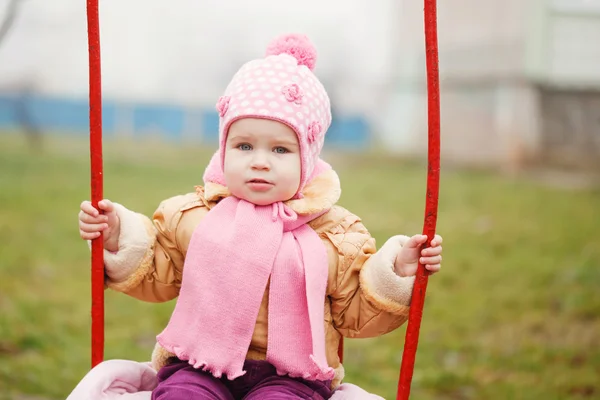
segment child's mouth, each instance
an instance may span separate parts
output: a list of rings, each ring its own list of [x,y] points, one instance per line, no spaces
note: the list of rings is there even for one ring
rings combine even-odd
[[[247,182],[247,183],[249,187],[253,190],[258,191],[266,191],[270,189],[273,185],[272,183],[266,180],[262,179],[252,179]]]

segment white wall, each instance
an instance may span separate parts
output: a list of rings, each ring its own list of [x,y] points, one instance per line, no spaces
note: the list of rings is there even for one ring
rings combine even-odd
[[[444,159],[469,160],[476,162],[495,162],[505,156],[505,147],[510,147],[514,141],[513,134],[522,135],[523,125],[530,126],[515,119],[522,112],[515,108],[527,105],[527,111],[531,111],[530,92],[518,83],[525,79],[528,30],[530,20],[538,10],[533,1],[511,0],[454,0],[450,1],[438,1],[438,31],[440,74],[441,83],[442,149]],[[400,153],[424,155],[427,143],[427,103],[425,79],[426,74],[423,11],[423,1],[403,0],[400,18],[401,32],[397,48],[397,56],[401,61],[401,67],[397,73],[397,84],[388,104],[381,126],[382,138],[386,148]]]

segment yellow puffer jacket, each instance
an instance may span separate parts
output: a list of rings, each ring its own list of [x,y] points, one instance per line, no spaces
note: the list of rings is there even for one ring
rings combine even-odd
[[[288,201],[287,205],[298,213],[329,211],[309,224],[322,239],[328,253],[329,263],[328,283],[324,307],[327,359],[330,367],[336,369],[336,377],[332,385],[334,389],[341,383],[344,373],[337,352],[341,336],[352,338],[374,337],[394,330],[406,321],[414,278],[400,278],[393,271],[393,262],[402,245],[408,238],[404,236],[393,236],[377,253],[374,240],[356,215],[336,205],[341,192],[337,174],[331,170],[315,178],[304,190],[304,198]],[[185,257],[193,231],[200,221],[219,200],[230,195],[226,187],[209,183],[204,187],[197,187],[196,192],[178,196],[163,201],[151,219],[116,204],[121,223],[118,253],[104,252],[108,287],[144,301],[153,302],[169,301],[177,297],[180,289]],[[265,359],[267,342],[267,308],[268,286],[258,316],[247,359]],[[153,365],[157,370],[169,362],[169,358],[173,356],[157,344],[152,357]]]

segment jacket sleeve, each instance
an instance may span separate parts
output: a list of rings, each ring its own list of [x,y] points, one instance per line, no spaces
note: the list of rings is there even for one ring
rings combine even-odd
[[[331,304],[331,310],[334,326],[343,336],[353,338],[363,338],[379,336],[392,331],[407,321],[414,277],[398,277],[393,270],[393,264],[397,253],[408,238],[404,236],[395,236],[388,240],[380,250],[376,251],[375,240],[356,216],[350,214],[345,216],[337,226],[325,232],[326,244],[330,262],[330,270],[328,286],[328,293]]]
[[[104,252],[105,261],[106,285],[110,288],[146,302],[165,302],[177,297],[180,289],[185,252],[189,243],[183,243],[191,236],[189,232],[185,232],[186,228],[192,229],[195,224],[181,224],[182,217],[199,221],[208,212],[205,206],[195,193],[173,197],[162,202],[152,216],[152,220],[145,216],[127,209],[121,205],[116,205],[121,224],[118,253]]]

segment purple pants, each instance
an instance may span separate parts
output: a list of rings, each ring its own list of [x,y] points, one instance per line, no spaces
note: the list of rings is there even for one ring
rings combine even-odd
[[[194,368],[185,361],[178,360],[160,369],[158,373],[158,384],[152,394],[152,400],[256,400],[310,399],[319,400],[329,399],[332,394],[330,387],[330,381],[310,381],[277,375],[275,368],[269,363],[265,361],[246,360],[244,367],[246,374],[232,381],[228,381],[226,377],[216,378],[209,373]]]

